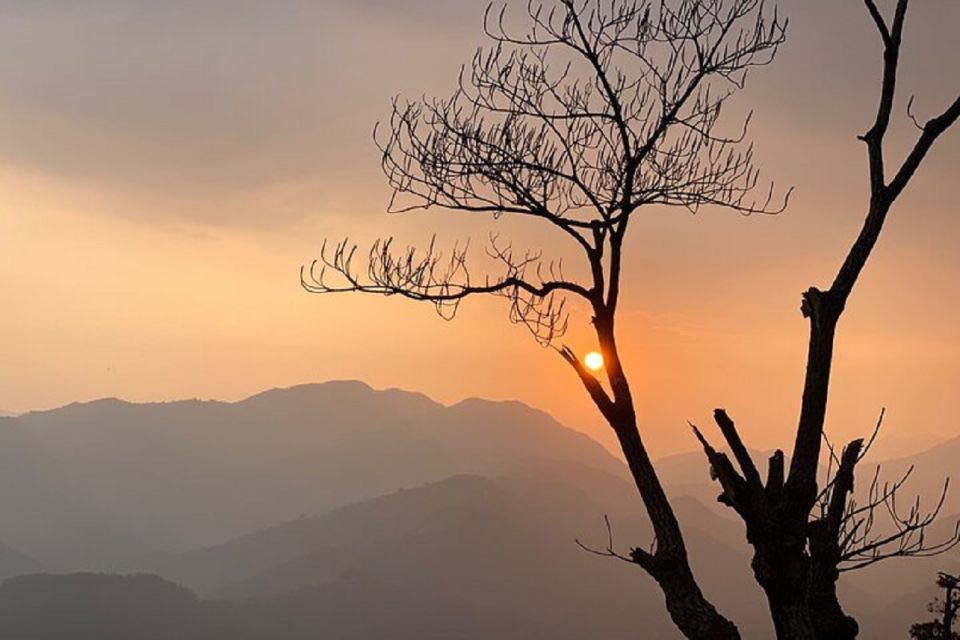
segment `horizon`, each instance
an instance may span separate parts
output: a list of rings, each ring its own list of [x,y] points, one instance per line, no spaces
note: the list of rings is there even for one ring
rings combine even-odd
[[[107,402],[117,402],[128,405],[142,407],[177,404],[208,403],[234,405],[243,403],[257,397],[277,392],[332,385],[358,385],[375,393],[396,392],[425,398],[441,407],[448,409],[474,401],[495,404],[515,404],[546,415],[561,427],[586,436],[598,444],[616,458],[622,460],[622,453],[609,443],[574,424],[568,424],[552,413],[548,407],[540,407],[518,399],[497,399],[478,396],[468,396],[448,402],[441,401],[424,392],[400,387],[376,387],[362,380],[354,379],[332,379],[324,381],[305,382],[285,387],[271,387],[234,399],[207,397],[190,397],[150,400],[134,400],[113,396],[71,401],[65,404],[46,408],[31,409],[23,412],[4,414],[0,407],[0,419],[26,417],[32,414],[52,413],[75,406],[84,406]],[[930,433],[914,434],[914,442],[898,453],[886,446],[885,435],[881,433],[877,443],[882,456],[871,456],[871,462],[883,462],[925,453],[951,440],[960,439],[960,432],[954,436],[938,437]],[[690,433],[690,448],[671,451],[655,457],[660,460],[689,455],[703,456],[702,452],[696,445],[696,438]],[[774,449],[750,448],[753,453],[768,454]]]

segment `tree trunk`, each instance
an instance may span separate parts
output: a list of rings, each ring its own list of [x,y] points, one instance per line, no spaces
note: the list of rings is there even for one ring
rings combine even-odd
[[[817,633],[810,612],[809,603],[804,600],[802,591],[792,593],[774,594],[768,594],[768,599],[777,639],[782,640],[827,640],[827,638],[821,638]]]
[[[838,524],[833,528],[825,530],[831,523],[820,520],[816,525],[810,535],[811,577],[808,589],[811,615],[818,639],[855,640],[859,632],[859,626],[855,619],[849,616],[842,610],[837,591],[837,585],[840,575],[838,568],[840,561]],[[835,491],[842,491],[844,496],[849,489],[835,486]],[[845,498],[835,496],[837,504],[844,504]],[[850,486],[852,490],[852,478],[853,468],[850,466]],[[854,459],[859,454],[859,445],[853,453]]]
[[[673,622],[688,640],[740,640],[741,636],[735,624],[723,616],[706,598],[699,587],[690,567],[685,545],[679,525],[639,434],[631,407],[610,423],[617,435],[630,470],[652,523],[656,538],[656,550],[652,555],[641,551],[635,552],[634,558],[656,581],[664,594],[666,606]]]
[[[786,510],[784,514],[792,528],[802,531],[806,524],[817,497],[817,472],[821,450],[823,428],[826,415],[836,329],[846,301],[829,290],[824,292],[812,287],[804,294],[803,313],[809,320],[809,339],[806,371],[802,395],[801,408],[794,451],[786,484]]]
[[[805,552],[804,538],[795,535],[793,531],[781,525],[782,512],[769,512],[756,521],[748,522],[748,538],[754,546],[755,552],[751,565],[758,584],[764,589],[778,640],[819,640],[810,608],[809,588],[810,582],[810,558]]]
[[[693,640],[740,640],[741,636],[736,626],[718,612],[714,606],[705,599],[688,567],[685,572],[681,566],[672,568],[667,563],[661,576],[656,578],[664,593],[667,609],[674,623],[687,638]]]
[[[837,596],[836,585],[839,577],[835,536],[830,537],[822,522],[812,523],[798,532],[793,526],[784,523],[784,512],[779,509],[767,509],[747,519],[748,539],[755,551],[751,565],[757,582],[765,591],[778,640],[855,640],[858,632],[858,624],[843,612]]]
[[[783,579],[777,584],[765,587],[770,610],[778,640],[856,640],[859,628],[855,620],[844,613],[837,597],[835,581],[823,586],[819,585],[817,576],[813,575],[797,584],[794,580]]]
[[[811,600],[810,607],[814,626],[818,640],[855,640],[859,633],[859,625],[855,619],[845,613],[842,608],[834,585],[828,593],[814,594]]]
[[[679,524],[640,435],[630,387],[619,358],[612,311],[599,302],[595,306],[594,324],[604,357],[613,399],[608,401],[593,376],[580,374],[592,396],[617,437],[627,464],[651,522],[655,536],[655,550],[650,552],[635,548],[631,553],[632,558],[657,582],[664,594],[667,609],[675,625],[689,640],[741,640],[736,625],[719,613],[703,594],[693,574]],[[615,293],[619,270],[618,266],[610,280]],[[615,255],[619,253],[619,244],[615,244]]]
[[[847,301],[877,242],[890,209],[940,135],[960,119],[960,96],[940,115],[920,126],[922,133],[891,181],[887,181],[884,159],[884,141],[895,100],[897,73],[904,20],[909,0],[897,0],[894,18],[888,25],[874,0],[865,0],[885,46],[881,95],[875,123],[861,138],[867,145],[870,174],[870,201],[864,224],[828,290],[810,288],[803,297],[802,313],[809,321],[809,343],[799,422],[789,472],[784,480],[782,452],[772,458],[767,486],[762,488],[756,469],[733,424],[721,409],[714,415],[743,473],[741,477],[726,454],[718,453],[694,427],[723,490],[719,500],[735,509],[747,526],[747,539],[754,548],[753,568],[756,579],[766,593],[779,640],[854,640],[859,632],[856,621],[844,613],[837,597],[838,568],[844,557],[841,546],[851,541],[841,534],[848,496],[853,490],[854,468],[859,461],[862,441],[855,441],[845,449],[826,515],[812,517],[819,495],[818,477],[836,331]],[[901,537],[916,532],[901,530]],[[923,527],[918,526],[922,545]]]

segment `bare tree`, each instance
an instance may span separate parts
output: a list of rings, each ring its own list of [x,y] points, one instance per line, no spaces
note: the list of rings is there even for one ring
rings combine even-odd
[[[723,135],[718,124],[722,106],[744,83],[749,69],[770,63],[785,35],[786,22],[760,0],[558,0],[544,3],[531,0],[526,8],[527,29],[514,33],[505,9],[488,8],[483,26],[493,45],[479,51],[463,69],[452,97],[408,102],[395,99],[389,126],[374,134],[382,153],[382,166],[394,192],[390,210],[438,209],[467,214],[509,215],[538,221],[568,240],[578,256],[577,277],[568,277],[561,262],[544,261],[540,251],[517,252],[493,235],[487,252],[501,272],[478,280],[469,269],[465,245],[444,254],[432,240],[424,250],[395,250],[392,239],[380,240],[357,262],[358,247],[347,240],[322,247],[320,258],[300,275],[304,287],[313,293],[358,292],[400,296],[434,304],[442,317],[453,318],[462,299],[484,293],[506,297],[512,322],[525,324],[542,345],[554,348],[574,370],[594,403],[615,432],[657,537],[650,550],[633,549],[631,558],[658,582],[675,625],[689,638],[716,640],[740,637],[734,624],[721,615],[702,593],[693,574],[679,525],[640,435],[629,381],[622,364],[615,329],[626,235],[634,213],[648,205],[679,207],[695,212],[703,206],[718,206],[744,214],[779,212],[787,201],[772,205],[773,187],[758,198],[751,196],[758,181],[751,147],[744,143],[749,115],[735,136]],[[605,361],[606,383],[591,373],[561,340],[568,323],[565,300],[583,300],[592,311],[592,324]]]
[[[753,571],[768,598],[779,639],[844,639],[857,637],[858,623],[843,612],[835,589],[841,572],[861,568],[891,557],[936,555],[960,542],[960,523],[948,539],[931,542],[925,534],[943,506],[943,494],[934,509],[922,510],[918,499],[905,511],[897,507],[897,496],[911,472],[895,482],[880,485],[876,473],[864,503],[858,504],[853,494],[855,470],[869,447],[861,440],[852,441],[837,457],[824,432],[835,333],[846,304],[882,230],[887,215],[938,138],[960,118],[960,96],[941,113],[922,124],[912,115],[912,97],[906,111],[920,132],[912,148],[896,170],[888,173],[884,145],[894,106],[903,31],[909,0],[898,0],[892,19],[886,20],[874,0],[864,2],[883,42],[883,73],[877,115],[870,129],[860,137],[867,149],[870,194],[864,224],[828,290],[813,287],[803,294],[802,314],[809,320],[809,346],[798,428],[788,475],[784,475],[784,453],[778,450],[771,459],[765,485],[730,417],[722,410],[715,411],[716,422],[740,469],[722,453],[718,453],[696,429],[714,472],[724,491],[719,500],[733,508],[746,524],[748,540],[754,548]],[[824,441],[829,447],[828,479],[824,488],[817,488]],[[885,529],[876,525],[878,515],[886,515],[892,526]]]
[[[913,640],[958,640],[960,636],[953,631],[953,624],[960,612],[960,577],[940,572],[937,579],[937,586],[943,590],[944,594],[942,598],[935,599],[928,607],[929,612],[938,615],[939,619],[929,622],[916,624],[911,627],[910,635]]]

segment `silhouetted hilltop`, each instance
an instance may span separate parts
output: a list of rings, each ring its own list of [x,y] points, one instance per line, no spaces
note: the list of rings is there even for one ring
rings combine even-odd
[[[78,481],[77,473],[82,472],[68,462],[61,464],[56,447],[48,447],[29,425],[19,418],[1,418],[0,423],[0,510],[9,516],[0,519],[0,541],[48,568],[57,569],[79,559],[89,559],[91,568],[99,568],[104,559],[114,554],[145,553],[152,548],[97,508],[93,495]]]
[[[960,512],[960,436],[943,442],[918,454],[881,461],[881,476],[893,481],[913,466],[913,471],[905,488],[909,494],[916,494],[925,497],[924,503],[929,505],[936,502],[943,488],[945,479],[952,478],[952,484],[945,503],[945,513],[953,513]],[[866,464],[867,469],[875,465]]]
[[[632,487],[621,478],[580,465],[559,463],[530,467],[513,475],[488,478],[462,475],[334,510],[326,515],[302,518],[210,548],[159,558],[139,568],[174,579],[213,597],[239,601],[286,598],[302,592],[335,592],[346,585],[389,584],[425,594],[442,593],[457,600],[532,622],[559,637],[635,638],[637,627],[659,632],[662,638],[674,637],[657,589],[633,567],[617,560],[597,558],[576,546],[575,539],[601,547],[607,543],[603,515],[609,513],[620,551],[651,542],[652,535]],[[693,499],[679,499],[677,509],[687,528],[696,558],[703,561],[703,583],[758,630],[752,637],[764,638],[768,631],[758,595],[747,579],[749,569],[743,537],[736,522],[719,517]],[[744,586],[736,592],[728,588],[731,579]],[[356,597],[375,598],[353,586]]]
[[[114,617],[97,618],[98,596],[78,600],[78,610],[68,608],[57,598],[70,602],[70,585],[51,588],[58,598],[49,597],[44,589],[21,590],[11,606],[11,625],[33,610],[45,620],[101,620],[89,636],[39,635],[25,638],[244,638],[269,640],[451,637],[467,640],[495,637],[508,639],[605,637],[614,640],[635,638],[638,628],[658,640],[678,637],[663,611],[659,591],[633,565],[592,555],[575,546],[574,538],[601,550],[608,542],[602,515],[610,515],[616,548],[622,552],[652,540],[647,521],[629,483],[613,475],[571,463],[543,463],[502,477],[457,476],[339,508],[324,515],[301,518],[212,547],[154,558],[133,570],[152,572],[204,591],[211,600],[166,597],[182,609],[170,613],[169,636],[144,636]],[[749,553],[740,524],[687,496],[674,502],[705,590],[740,624],[745,638],[766,639],[771,635],[764,602],[749,575]],[[921,616],[923,611],[889,611],[907,584],[929,585],[931,568],[908,562],[889,580],[875,569],[844,585],[845,597],[869,630]],[[128,589],[144,602],[130,605],[133,612],[155,600],[153,587]],[[92,594],[111,591],[113,583],[83,583]],[[0,616],[6,598],[0,588]]]
[[[9,606],[10,619],[0,622],[0,638],[182,638],[272,640],[377,638],[396,628],[392,638],[635,638],[639,628],[654,638],[676,638],[655,585],[630,564],[586,553],[573,540],[604,550],[608,540],[603,517],[609,515],[618,552],[653,540],[639,499],[620,462],[594,441],[519,403],[469,400],[447,408],[422,395],[346,382],[269,391],[236,403],[193,401],[139,405],[110,399],[0,420],[0,507],[18,517],[1,519],[0,575],[81,569],[156,574],[199,593],[206,601],[170,583],[90,575],[12,580],[0,594],[0,615]],[[686,535],[693,566],[706,593],[743,628],[745,638],[769,638],[772,632],[763,599],[749,573],[750,551],[741,525],[715,500],[718,492],[700,452],[692,452],[657,462]],[[936,569],[960,567],[960,551],[937,559],[887,563],[844,577],[841,586],[851,611],[861,617],[867,638],[924,616],[900,598],[926,598]],[[883,475],[890,478],[910,461],[919,465],[908,491],[933,496],[957,463],[960,438],[909,459],[885,462]],[[136,630],[140,621],[106,616],[95,626],[97,608],[118,589],[125,589],[144,622],[156,614],[149,602],[167,602],[169,624],[150,637]],[[31,620],[72,620],[89,635],[64,635],[55,622],[37,623],[35,636],[4,635]],[[946,536],[948,518],[930,536]],[[85,598],[71,598],[75,589],[89,591]]]
[[[616,560],[595,557],[574,545],[574,538],[601,550],[607,543],[603,514],[610,515],[616,548],[623,553],[633,546],[650,544],[651,532],[630,483],[597,470],[560,463],[528,468],[524,473],[491,478],[460,476],[341,508],[321,516],[302,518],[210,548],[158,558],[141,568],[184,582],[214,597],[241,602],[276,600],[319,590],[332,593],[344,585],[393,584],[425,594],[444,593],[465,602],[519,616],[552,630],[561,629],[578,637],[634,638],[639,627],[658,639],[678,637],[663,614],[660,593],[636,568]],[[763,599],[749,574],[750,553],[740,524],[692,497],[675,498],[678,517],[685,531],[693,564],[707,592],[737,621],[747,638],[770,638],[771,632]],[[844,577],[841,587],[850,609],[862,617],[866,637],[881,637],[886,624],[905,630],[924,610],[897,609],[896,599],[915,585],[925,596],[937,567],[955,567],[960,557],[956,551],[939,559],[885,563]],[[945,535],[952,518],[946,518],[932,536]],[[358,586],[354,595],[365,598]]]
[[[265,392],[236,403],[197,401],[139,404],[107,399],[0,421],[0,509],[21,515],[0,521],[0,540],[55,568],[72,570],[99,569],[154,550],[182,549],[215,543],[304,514],[322,513],[333,507],[461,473],[490,474],[541,459],[569,460],[621,473],[620,463],[596,442],[557,423],[551,416],[520,404],[472,400],[447,408],[419,394],[394,390],[376,391],[359,382],[334,382]]]
[[[348,580],[341,583],[305,590],[283,598],[240,603],[202,601],[186,589],[152,575],[75,574],[54,576],[36,575],[12,579],[0,586],[0,637],[19,640],[312,640],[369,640],[377,637],[398,640],[485,640],[493,637],[508,640],[577,640],[572,633],[548,631],[527,619],[499,610],[479,607],[444,594],[363,580]]]
[[[43,572],[46,568],[43,564],[33,559],[5,544],[0,541],[0,580],[9,577],[24,574]]]
[[[188,590],[154,576],[122,576],[89,574],[60,576],[32,575],[9,579],[0,586],[0,637],[23,640],[164,640],[179,638],[191,640],[217,636],[215,617],[207,614],[202,604]]]

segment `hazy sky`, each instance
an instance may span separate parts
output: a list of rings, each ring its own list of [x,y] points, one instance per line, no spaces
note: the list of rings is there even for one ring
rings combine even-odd
[[[442,322],[427,307],[392,299],[308,296],[299,289],[298,267],[313,256],[323,236],[397,234],[404,240],[424,239],[436,226],[446,238],[485,234],[491,226],[551,249],[554,237],[481,219],[464,222],[436,213],[387,217],[387,190],[369,134],[395,94],[445,93],[480,38],[481,0],[391,2],[387,0],[262,1],[242,0],[0,0],[0,347],[0,409],[19,411],[105,396],[151,401],[192,397],[236,399],[268,387],[346,378],[422,391],[446,403],[470,396],[522,399],[596,435],[604,433],[567,366],[506,320],[502,300],[469,301],[454,324]],[[866,161],[856,137],[872,120],[879,68],[878,40],[859,0],[784,0],[780,8],[791,17],[790,39],[776,64],[755,74],[741,104],[755,108],[753,136],[764,176],[797,190],[789,212],[775,218],[654,210],[642,213],[632,228],[621,332],[646,434],[658,454],[691,447],[686,419],[706,422],[714,406],[726,406],[755,446],[787,444],[799,404],[806,326],[798,311],[801,291],[813,284],[826,285],[863,218]],[[840,438],[867,431],[884,405],[892,439],[957,434],[953,403],[960,386],[960,256],[954,240],[960,233],[960,129],[943,140],[898,205],[841,326],[829,427]],[[960,87],[955,34],[960,14],[957,0],[915,1],[907,34],[902,98],[917,93],[916,111],[923,116],[943,107]],[[592,348],[581,311],[568,342],[581,351]],[[900,105],[897,124],[904,137],[914,135]]]

